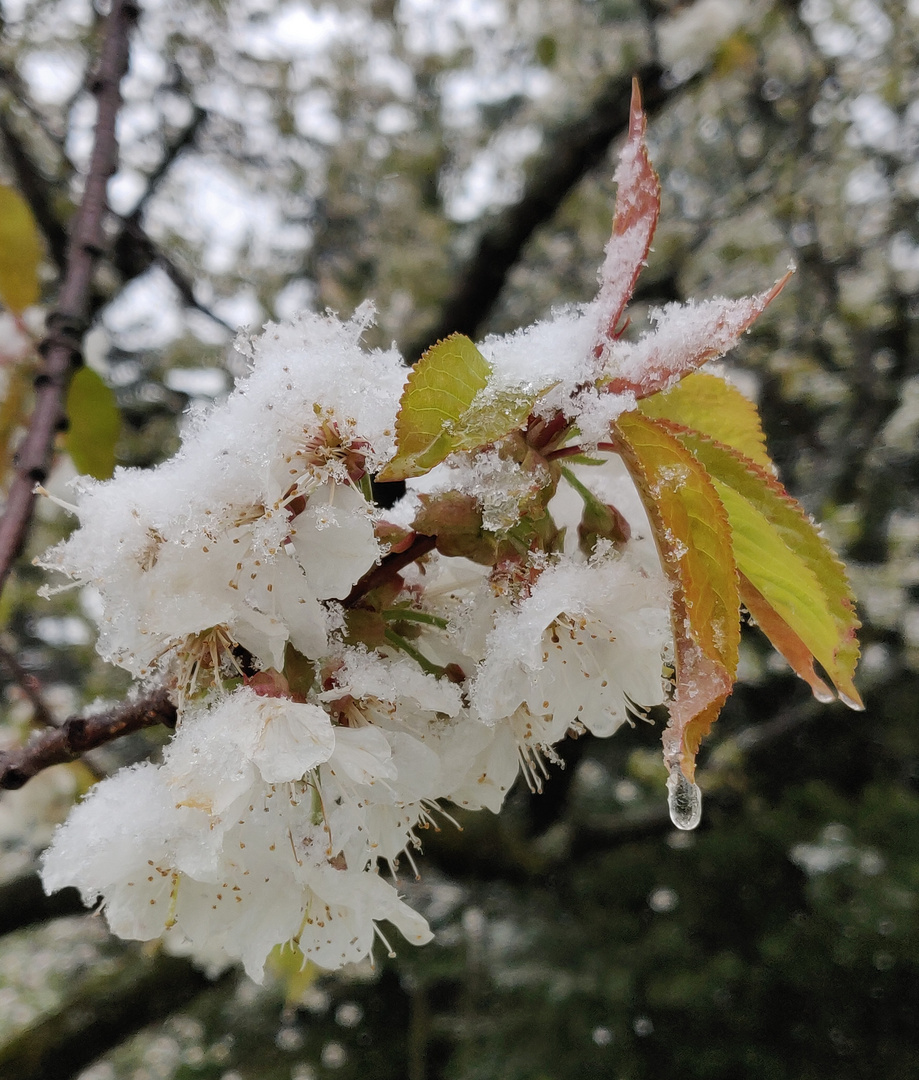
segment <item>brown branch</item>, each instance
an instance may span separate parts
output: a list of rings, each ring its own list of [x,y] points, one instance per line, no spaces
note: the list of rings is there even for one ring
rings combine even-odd
[[[177,721],[177,710],[166,691],[162,689],[138,701],[125,703],[90,717],[71,716],[60,725],[44,732],[23,747],[0,753],[0,790],[17,790],[43,770],[54,765],[71,762],[91,750],[141,729],[162,724],[173,728]],[[344,601],[345,606],[353,606],[363,595],[389,580],[404,567],[433,549],[437,538],[419,534],[405,551],[391,554],[361,578]]]
[[[177,720],[177,709],[166,691],[162,689],[138,701],[125,703],[90,717],[75,716],[44,732],[23,747],[0,753],[0,790],[16,790],[46,768],[76,760],[88,751],[145,728],[162,724],[173,728]],[[392,579],[393,575],[434,548],[437,538],[419,534],[405,551],[388,555],[359,580],[343,603],[351,607],[366,593]]]
[[[88,717],[70,717],[61,726],[43,732],[24,747],[9,752],[0,752],[0,789],[14,790],[20,788],[31,778],[50,766],[73,761],[88,751],[131,733],[160,724],[175,726],[178,711],[165,690],[160,690],[143,699],[119,705],[105,712]]]
[[[98,70],[92,85],[98,104],[93,151],[81,203],[77,210],[67,252],[67,267],[55,310],[48,316],[46,336],[40,346],[43,362],[36,378],[36,402],[27,433],[17,455],[15,475],[0,525],[0,586],[1,590],[25,541],[34,506],[34,486],[45,479],[51,465],[55,433],[65,426],[64,399],[70,378],[82,362],[82,339],[88,327],[93,274],[104,248],[103,221],[107,210],[106,185],[116,168],[117,148],[115,125],[121,103],[120,82],[127,69],[130,31],[139,11],[131,0],[113,0]]]
[[[400,552],[395,552],[384,557],[378,565],[374,567],[359,579],[342,603],[346,608],[353,607],[362,596],[376,588],[390,581],[402,569],[434,549],[438,538],[417,533],[408,548]]]

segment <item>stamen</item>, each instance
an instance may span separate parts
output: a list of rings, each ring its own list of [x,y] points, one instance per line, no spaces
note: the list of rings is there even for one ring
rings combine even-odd
[[[374,921],[373,926],[374,934],[382,941],[387,950],[387,954],[390,959],[395,958],[397,954],[395,952],[387,939],[376,923]]]
[[[36,484],[33,488],[33,493],[49,499],[50,501],[75,515],[79,514],[78,506],[67,502],[52,494],[41,484]]]

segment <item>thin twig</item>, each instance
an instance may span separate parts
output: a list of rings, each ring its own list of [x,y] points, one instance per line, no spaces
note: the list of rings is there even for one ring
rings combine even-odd
[[[0,789],[13,790],[20,788],[30,779],[48,767],[73,761],[88,751],[141,729],[161,724],[175,726],[178,711],[165,690],[160,690],[143,699],[119,705],[105,712],[88,717],[71,717],[58,727],[44,732],[24,747],[8,752],[0,752]]]
[[[130,215],[120,219],[120,227],[111,243],[111,262],[125,283],[136,278],[158,265],[168,277],[186,307],[199,311],[233,335],[237,329],[195,298],[193,285],[188,277],[177,265],[148,235],[141,222],[143,209],[179,155],[192,144],[208,114],[198,107],[191,122],[166,149],[162,159],[148,179],[144,193]],[[54,207],[56,184],[45,176],[12,124],[6,110],[0,105],[0,133],[16,182],[48,244],[49,253],[62,276],[66,271],[67,235]],[[89,301],[88,314],[92,318],[111,298],[94,288]]]
[[[14,478],[0,525],[0,591],[7,580],[15,559],[24,544],[33,511],[35,485],[45,480],[51,465],[55,433],[65,426],[64,400],[70,378],[82,362],[82,339],[88,327],[93,274],[104,248],[103,220],[107,211],[106,186],[117,165],[116,119],[121,105],[120,82],[127,69],[130,31],[139,11],[131,0],[113,0],[97,74],[93,81],[98,107],[92,156],[81,203],[77,210],[67,252],[67,266],[56,308],[47,319],[47,333],[39,348],[44,361],[36,378],[36,402],[27,433],[17,456]]]
[[[376,588],[391,581],[399,571],[435,548],[437,538],[418,533],[406,550],[392,553],[384,557],[378,565],[374,567],[359,579],[342,603],[345,608],[353,607],[366,594]]]
[[[146,179],[146,187],[127,219],[139,221],[148,202],[156,192],[160,184],[181,154],[195,143],[199,132],[208,117],[207,111],[194,103],[192,119],[165,148],[163,155],[159,163]]]
[[[163,271],[176,290],[185,307],[198,311],[223,328],[232,336],[236,334],[238,328],[230,324],[196,298],[192,281],[178,266],[149,236],[136,216],[132,215],[124,220],[122,229],[115,243],[113,251],[113,264],[126,281],[140,276],[152,267],[157,266]]]
[[[112,263],[125,280],[132,280],[156,265],[162,269],[178,293],[184,307],[199,311],[234,336],[236,329],[196,298],[191,280],[161,248],[150,238],[142,224],[143,211],[159,185],[179,156],[194,143],[201,128],[208,117],[206,110],[196,106],[192,120],[166,149],[160,163],[148,178],[145,191],[130,214],[121,219],[119,232],[112,246]]]
[[[22,692],[32,707],[33,711],[33,721],[41,726],[51,728],[57,727],[57,722],[50,708],[45,701],[37,678],[25,670],[14,654],[0,644],[0,664],[7,669],[12,679]]]
[[[59,273],[63,275],[66,269],[67,247],[67,234],[55,211],[52,184],[43,174],[11,122],[7,107],[3,106],[0,110],[0,133],[6,153],[6,157],[15,177],[18,190],[25,199],[38,226],[46,239],[49,253]]]

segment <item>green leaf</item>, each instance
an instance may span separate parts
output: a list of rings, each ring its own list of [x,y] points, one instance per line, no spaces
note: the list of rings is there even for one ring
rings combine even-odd
[[[710,729],[732,687],[737,668],[740,632],[740,595],[727,513],[705,469],[662,423],[634,411],[622,415],[612,429],[620,451],[645,504],[665,570],[673,586],[672,617],[676,651],[676,689],[670,705],[670,722],[664,734],[665,761],[670,769],[678,765],[688,780],[693,780],[695,756],[702,738]]]
[[[744,602],[770,640],[820,698],[827,697],[827,687],[814,672],[808,653],[823,667],[845,703],[858,710],[864,706],[852,679],[860,656],[856,633],[860,625],[844,567],[809,517],[772,474],[738,452],[698,432],[672,425],[670,430],[710,473],[729,517],[737,566],[750,588],[742,584]]]
[[[538,394],[509,392],[487,393],[492,367],[471,340],[463,335],[454,334],[431,347],[412,369],[404,389],[396,422],[397,453],[378,475],[377,480],[392,481],[423,475],[454,452],[473,449],[502,438],[525,421]]]
[[[98,479],[107,479],[112,476],[115,465],[115,446],[121,431],[121,417],[112,391],[94,370],[83,367],[76,373],[70,384],[66,405],[69,424],[65,439],[65,446],[78,471]]]
[[[38,267],[42,257],[42,245],[39,233],[30,209],[18,192],[8,186],[0,185],[0,299],[9,310],[18,315],[38,301],[39,293]]]
[[[710,436],[720,442],[737,450],[767,470],[771,470],[772,464],[766,449],[765,440],[756,406],[734,386],[717,376],[701,372],[692,372],[669,389],[642,399],[637,407],[645,416],[672,421]]]

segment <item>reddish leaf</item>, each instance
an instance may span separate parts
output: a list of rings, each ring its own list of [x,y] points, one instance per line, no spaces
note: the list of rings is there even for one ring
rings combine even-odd
[[[673,586],[672,617],[676,651],[676,689],[670,705],[670,722],[664,734],[665,762],[670,769],[679,766],[687,779],[693,780],[695,755],[702,737],[708,732],[730,690],[736,672],[740,632],[740,600],[728,516],[707,473],[695,458],[660,422],[633,411],[620,416],[612,433],[646,507],[664,567]]]
[[[663,734],[664,762],[670,772],[677,766],[691,783],[694,779],[695,758],[702,740],[710,731],[733,687],[733,676],[719,662],[708,657],[684,630],[680,632],[676,628],[679,623],[685,626],[685,610],[680,599],[674,595],[673,606],[677,668],[677,679],[672,699],[669,704],[669,723]]]
[[[729,518],[735,562],[749,587],[741,595],[753,616],[779,652],[822,700],[833,697],[827,686],[814,674],[813,659],[823,667],[843,701],[856,710],[864,707],[853,681],[859,655],[856,633],[860,625],[844,567],[807,514],[770,472],[732,448],[695,431],[662,419],[660,424],[678,439],[704,467],[714,483]]]
[[[722,355],[734,347],[741,336],[782,289],[791,275],[790,271],[768,291],[757,296],[734,300],[719,298],[697,303],[667,305],[658,315],[656,329],[645,335],[633,346],[623,348],[621,354],[611,358],[609,379],[601,384],[612,393],[632,393],[641,398],[665,389],[706,362]]]
[[[632,293],[650,248],[660,211],[660,183],[650,161],[644,139],[646,120],[642,107],[638,80],[633,79],[628,138],[621,152],[614,179],[618,183],[612,235],[600,273],[601,286],[599,300],[605,324],[603,338],[615,338],[620,318]]]

